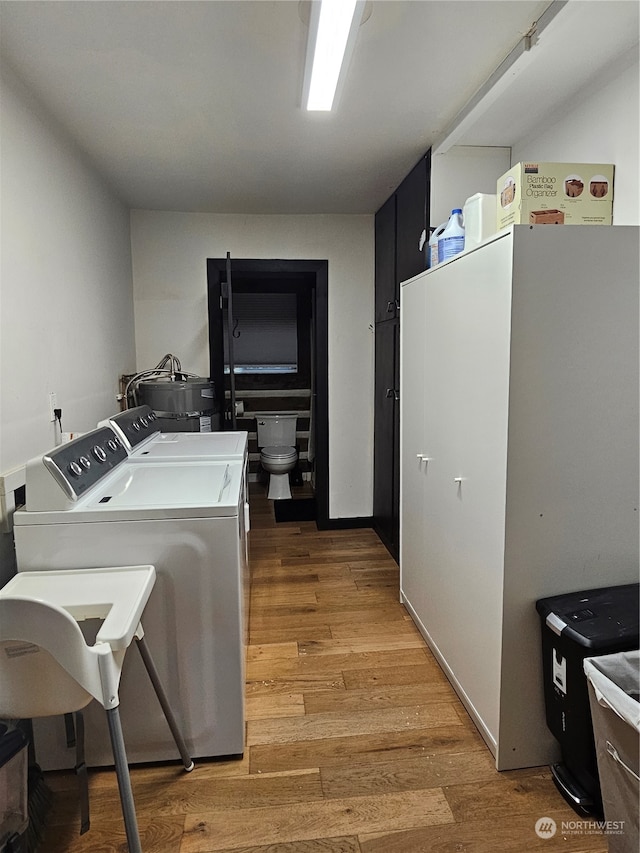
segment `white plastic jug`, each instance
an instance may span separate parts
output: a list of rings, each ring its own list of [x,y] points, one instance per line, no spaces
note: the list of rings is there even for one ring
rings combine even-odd
[[[477,193],[466,200],[463,209],[463,221],[465,232],[465,249],[470,249],[476,247],[485,239],[496,232],[496,195]]]
[[[464,247],[464,228],[462,218],[462,209],[458,208],[452,210],[451,215],[444,230],[438,240],[438,262],[440,263],[447,260],[463,251]]]
[[[428,242],[427,253],[427,268],[431,268],[437,265],[438,261],[438,239],[444,231],[447,225],[447,222],[443,222],[434,230]]]

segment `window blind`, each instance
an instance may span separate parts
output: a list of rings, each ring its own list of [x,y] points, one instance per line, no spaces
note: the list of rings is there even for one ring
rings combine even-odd
[[[295,293],[233,293],[233,331],[234,360],[237,368],[262,368],[267,367],[295,369],[297,365],[297,306]],[[225,358],[228,364],[228,330],[227,317],[224,313],[224,336]]]

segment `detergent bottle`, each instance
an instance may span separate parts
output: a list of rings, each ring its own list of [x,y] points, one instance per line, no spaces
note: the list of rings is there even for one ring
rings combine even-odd
[[[428,242],[427,253],[427,268],[431,268],[436,266],[438,262],[438,240],[446,228],[447,222],[443,222],[434,230]]]
[[[441,263],[458,254],[464,250],[464,229],[462,217],[462,209],[457,208],[453,210],[444,230],[438,238],[438,262]]]

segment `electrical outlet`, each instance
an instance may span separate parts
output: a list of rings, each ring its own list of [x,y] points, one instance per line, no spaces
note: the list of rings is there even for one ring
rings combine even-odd
[[[54,409],[58,408],[57,399],[57,394],[54,392],[49,392],[49,418],[50,422],[55,422],[56,419]]]

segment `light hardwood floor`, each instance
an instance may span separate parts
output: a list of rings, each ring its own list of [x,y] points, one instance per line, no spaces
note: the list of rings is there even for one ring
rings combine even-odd
[[[372,530],[318,531],[312,522],[276,524],[271,506],[258,486],[252,492],[250,542],[252,586],[247,676],[247,745],[242,761],[200,761],[188,776],[176,765],[132,768],[132,781],[145,853],[462,853],[555,853],[607,853],[606,839],[583,826],[562,833],[562,821],[578,820],[556,791],[546,767],[500,773],[471,721],[398,599],[398,568]],[[91,832],[79,837],[75,776],[67,773],[46,774],[55,798],[41,852],[50,853],[123,853],[126,848],[114,772],[106,770],[91,772]],[[539,838],[533,828],[540,817],[554,818],[559,830],[552,839]]]

